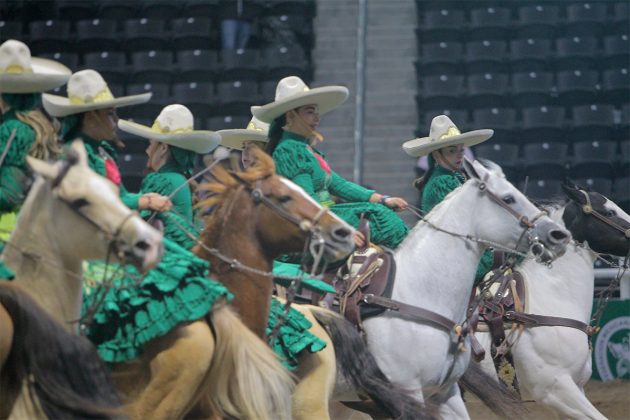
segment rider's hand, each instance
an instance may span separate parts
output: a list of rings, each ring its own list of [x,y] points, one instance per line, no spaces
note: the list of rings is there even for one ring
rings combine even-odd
[[[145,210],[149,210],[161,212],[168,211],[172,210],[172,203],[170,199],[166,197],[156,193],[148,193],[141,196],[139,200],[139,208]]]
[[[396,210],[403,210],[407,208],[408,207],[408,203],[403,198],[397,197],[390,197],[385,200],[385,205],[390,208]]]
[[[359,231],[355,231],[354,238],[353,237],[356,246],[357,248],[361,248],[365,246],[366,244],[366,239],[364,235],[360,232]]]

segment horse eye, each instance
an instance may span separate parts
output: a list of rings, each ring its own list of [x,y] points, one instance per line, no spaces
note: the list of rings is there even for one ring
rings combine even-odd
[[[282,195],[284,196],[280,196],[278,199],[279,202],[284,204],[292,200],[292,197],[288,195]]]
[[[85,206],[89,205],[89,202],[84,198],[80,198],[75,200],[74,200],[70,203],[72,207],[78,209]]]
[[[612,210],[608,210],[606,214],[608,217],[612,217],[616,216],[616,211],[611,209]]]
[[[514,204],[515,202],[515,200],[513,196],[512,195],[508,195],[504,197],[503,196],[502,201],[505,203],[509,205],[510,204]]]

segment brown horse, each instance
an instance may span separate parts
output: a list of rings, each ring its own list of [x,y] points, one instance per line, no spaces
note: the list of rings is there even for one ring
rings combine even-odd
[[[165,419],[182,418],[200,398],[210,401],[214,408],[237,418],[287,418],[290,410],[289,398],[293,384],[290,375],[282,369],[273,352],[240,322],[228,305],[220,302],[204,319],[180,325],[165,335],[147,343],[142,356],[133,362],[113,364],[114,381],[125,399],[127,415],[139,419]],[[75,324],[80,316],[81,294],[81,261],[86,258],[105,259],[109,256],[134,257],[136,247],[139,252],[158,254],[148,241],[126,240],[127,232],[142,227],[160,238],[153,230],[122,204],[113,185],[88,169],[84,148],[77,145],[78,162],[71,166],[54,166],[39,161],[34,168],[48,179],[39,179],[32,189],[21,211],[19,221],[5,256],[7,263],[17,274],[15,282],[23,285],[43,307],[70,331],[76,330]]]
[[[81,144],[72,146],[67,162],[54,166],[28,158],[33,169],[51,180],[37,179],[20,213],[19,226],[5,249],[4,259],[18,273],[13,283],[0,286],[0,407],[0,419],[8,416],[66,418],[107,415],[107,410],[117,404],[117,397],[104,367],[90,342],[71,331],[76,328],[69,321],[77,321],[81,303],[80,261],[89,258],[105,258],[108,254],[122,262],[131,262],[143,271],[156,265],[161,253],[161,235],[122,205],[112,184],[97,176],[85,166],[85,152]],[[65,237],[66,241],[52,242],[51,237]]]
[[[353,229],[332,213],[323,209],[290,181],[275,175],[275,168],[270,156],[255,148],[254,165],[246,171],[232,174],[220,168],[213,173],[219,182],[204,185],[205,189],[215,194],[202,205],[215,207],[200,238],[202,244],[196,247],[197,254],[209,260],[214,271],[214,276],[227,286],[236,296],[233,302],[243,320],[259,337],[264,338],[273,287],[271,271],[274,258],[289,252],[302,252],[311,233],[328,229],[330,235],[322,237],[327,241],[328,258],[333,261],[342,258],[353,249]],[[304,350],[296,374],[300,380],[293,399],[293,418],[300,419],[312,418],[323,419],[328,418],[328,398],[335,384],[336,374],[335,347],[325,329],[316,321],[310,311],[296,306],[312,322],[311,331],[329,345],[321,351],[312,354]],[[383,411],[399,415],[404,411],[409,418],[418,418],[423,415],[422,407],[385,378],[357,332],[348,324],[344,330],[345,356],[341,372],[346,379],[372,397]],[[234,265],[233,259],[259,271],[257,272]],[[352,357],[347,353],[352,349]]]

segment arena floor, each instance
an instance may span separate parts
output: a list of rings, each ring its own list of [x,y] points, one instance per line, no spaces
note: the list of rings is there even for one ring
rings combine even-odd
[[[624,420],[630,418],[630,381],[623,381],[619,380],[607,382],[603,382],[592,380],[586,385],[586,392],[589,399],[595,406],[602,413],[611,420]],[[499,418],[492,414],[490,410],[474,397],[467,394],[467,405],[470,415],[473,420],[494,420]],[[536,420],[553,419],[557,418],[550,411],[538,404],[533,403],[525,403],[527,408],[530,413],[526,419]]]

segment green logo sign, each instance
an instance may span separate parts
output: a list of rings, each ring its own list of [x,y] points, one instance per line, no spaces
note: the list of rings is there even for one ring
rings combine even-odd
[[[630,316],[621,316],[607,321],[598,334],[595,342],[594,351],[594,359],[597,371],[602,381],[612,380],[616,378],[630,379]]]

